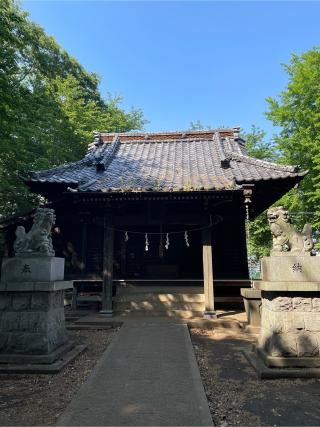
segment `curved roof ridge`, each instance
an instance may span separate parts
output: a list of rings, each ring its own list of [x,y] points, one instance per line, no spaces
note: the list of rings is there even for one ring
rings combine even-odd
[[[119,133],[104,139],[97,133],[89,151],[84,158],[76,162],[65,164],[52,169],[30,173],[23,179],[27,183],[35,183],[78,184],[78,191],[114,191],[119,188],[128,191],[177,191],[190,189],[207,190],[235,189],[238,184],[245,182],[256,182],[264,180],[275,180],[293,178],[298,182],[307,172],[301,170],[296,166],[280,165],[248,156],[238,142],[243,140],[235,132],[231,135],[217,131],[209,134],[205,131],[191,134],[178,134],[170,136],[149,138],[147,134],[134,138],[123,137]]]
[[[273,169],[290,172],[294,173],[299,172],[300,168],[299,166],[295,165],[283,165],[268,161],[255,158],[255,157],[248,156],[230,151],[228,151],[227,153],[226,151],[226,156],[231,160],[237,160],[247,162],[245,163],[255,164],[268,169]]]
[[[239,133],[241,127],[228,127],[224,128],[220,127],[221,128],[217,128],[199,129],[200,130],[192,129],[185,129],[170,131],[139,131],[117,132],[111,132],[113,133],[106,132],[102,132],[94,133],[96,137],[98,133],[101,136],[120,136],[118,137],[125,136],[137,136],[144,135],[142,136],[151,135],[167,135],[192,134],[190,133],[197,134],[205,133],[224,132],[230,132]]]
[[[73,162],[65,163],[49,169],[40,170],[36,171],[29,171],[27,172],[27,176],[21,177],[25,180],[28,180],[28,178],[36,178],[40,176],[48,174],[52,175],[52,173],[57,172],[63,172],[64,170],[68,170],[73,168],[79,166],[87,164],[87,160],[85,155],[85,157],[77,161]]]
[[[209,139],[208,138],[204,136],[203,138],[198,138],[188,137],[176,139],[172,138],[173,139],[143,139],[127,140],[123,140],[119,139],[119,143],[122,144],[139,144],[144,143],[142,144],[163,143],[186,143],[190,142],[191,143],[195,141],[206,141]],[[108,141],[104,141],[105,146],[111,143]]]

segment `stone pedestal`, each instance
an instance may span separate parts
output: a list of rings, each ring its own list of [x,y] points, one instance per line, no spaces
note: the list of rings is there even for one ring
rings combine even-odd
[[[262,301],[262,310],[261,329],[257,349],[258,352],[267,366],[272,367],[302,367],[306,368],[313,367],[320,367],[320,281],[318,284],[305,282],[296,287],[300,290],[288,290],[284,291],[276,284],[266,282],[261,285]],[[318,291],[314,290],[316,284]]]
[[[254,288],[241,288],[241,296],[243,297],[246,314],[248,323],[246,327],[246,331],[253,333],[258,333],[260,328],[261,318],[261,290]]]
[[[42,366],[52,364],[68,352],[74,345],[69,341],[66,333],[64,309],[64,290],[73,287],[71,282],[56,279],[63,279],[64,271],[64,259],[53,257],[16,257],[3,260],[2,276],[0,286],[0,372],[37,372],[36,366],[41,366],[40,372],[47,372]],[[47,371],[55,372],[51,368]],[[2,364],[11,364],[6,367]]]
[[[51,363],[55,357],[54,352],[68,341],[66,333],[64,310],[64,290],[70,287],[70,283],[62,281],[60,282],[46,282],[30,283],[32,282],[9,283],[5,286],[1,283],[0,294],[0,363],[32,363],[32,361],[39,363]]]
[[[320,282],[320,257],[310,256],[283,256],[279,257],[278,256],[268,257],[261,258],[261,278],[263,281],[278,282]]]
[[[64,265],[65,261],[64,258],[54,257],[19,256],[12,258],[4,258],[2,262],[1,277],[1,283],[13,282],[38,282],[44,281],[48,282],[57,281],[63,281],[64,277]]]
[[[261,313],[261,327],[258,341],[254,353],[246,355],[262,378],[291,377],[320,377],[320,273],[317,277],[316,272],[320,270],[320,257],[312,257],[285,256],[266,258],[262,259],[262,279],[260,283],[262,308]],[[318,281],[313,280],[318,277]]]

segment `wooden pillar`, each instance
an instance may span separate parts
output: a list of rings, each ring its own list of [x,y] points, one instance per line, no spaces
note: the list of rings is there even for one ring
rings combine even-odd
[[[105,215],[104,220],[104,227],[103,250],[103,269],[102,280],[103,278],[102,287],[102,308],[100,313],[108,316],[112,316],[113,312],[112,299],[113,275],[113,263],[114,241],[114,231],[112,227],[112,222],[110,216],[106,217]]]
[[[81,255],[81,262],[83,266],[82,271],[82,275],[85,275],[87,272],[87,223],[85,219],[82,225],[82,236]]]
[[[125,241],[122,237],[121,241],[121,245],[120,250],[121,254],[120,259],[120,272],[122,280],[126,275],[126,254],[127,246]]]
[[[202,241],[203,263],[204,289],[205,301],[205,306],[204,317],[215,318],[217,317],[214,306],[214,287],[213,274],[212,251],[211,232],[211,228],[206,228],[202,230]]]

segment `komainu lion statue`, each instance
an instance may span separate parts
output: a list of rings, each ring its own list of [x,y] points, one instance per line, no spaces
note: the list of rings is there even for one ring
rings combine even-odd
[[[34,217],[34,222],[29,232],[27,234],[23,226],[18,226],[16,230],[16,239],[14,243],[15,256],[35,255],[40,256],[54,256],[55,254],[52,244],[51,233],[51,229],[55,222],[56,217],[53,209],[45,208],[38,208]]]
[[[289,213],[283,206],[270,208],[267,213],[267,216],[273,239],[273,246],[271,252],[271,256],[292,255],[309,255],[313,247],[312,232],[310,224],[305,224],[302,233],[296,230],[291,221]]]

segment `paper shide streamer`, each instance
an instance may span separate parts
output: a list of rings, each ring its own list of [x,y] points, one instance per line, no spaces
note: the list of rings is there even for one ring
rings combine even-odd
[[[189,247],[190,246],[188,238],[188,233],[186,230],[184,233],[184,239],[187,247]]]
[[[168,250],[170,244],[169,237],[169,233],[166,233],[166,239],[165,248]]]

